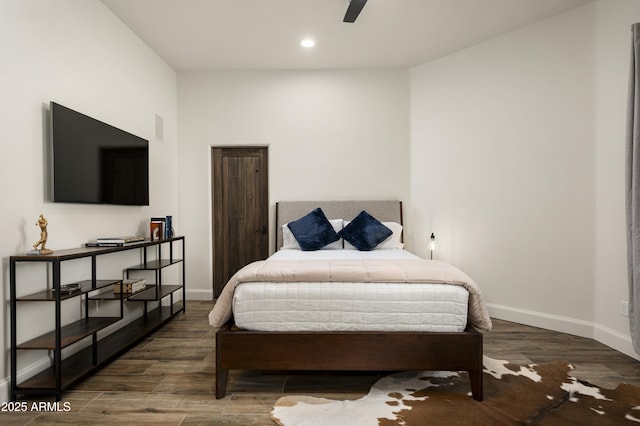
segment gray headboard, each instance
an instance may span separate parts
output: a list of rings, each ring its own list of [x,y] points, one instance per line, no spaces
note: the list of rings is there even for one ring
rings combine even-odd
[[[276,251],[283,245],[282,226],[305,215],[315,208],[320,207],[324,212],[328,219],[340,219],[351,220],[363,210],[365,210],[377,219],[381,221],[392,221],[402,224],[402,202],[397,200],[386,200],[374,201],[371,200],[367,201],[281,201],[276,203]]]

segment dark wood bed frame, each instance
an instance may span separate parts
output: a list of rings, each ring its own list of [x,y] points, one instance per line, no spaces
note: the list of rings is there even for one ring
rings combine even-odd
[[[483,337],[481,333],[468,329],[462,332],[261,332],[236,329],[230,322],[216,332],[216,399],[225,398],[229,369],[276,371],[401,371],[410,370],[453,371],[468,371],[473,398],[479,401],[483,400]],[[402,223],[402,204],[398,201],[328,201],[322,202],[285,202],[277,204],[276,215],[276,248],[282,245],[281,225],[302,216],[315,207],[322,207],[329,218],[352,219],[362,210],[366,210],[381,221],[394,221]]]

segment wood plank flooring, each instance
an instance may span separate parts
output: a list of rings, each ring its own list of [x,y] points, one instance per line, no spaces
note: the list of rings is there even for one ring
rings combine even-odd
[[[214,383],[214,342],[215,330],[207,324],[207,316],[214,302],[187,302],[187,314],[178,317],[144,341],[94,375],[77,384],[63,396],[63,401],[69,404],[70,412],[52,412],[0,413],[0,425],[82,424],[103,425],[128,424],[196,425],[272,425],[269,414],[275,401],[284,393],[312,393],[317,396],[347,398],[358,398],[367,393],[371,385],[381,376],[375,373],[343,374],[318,373],[288,374],[264,374],[250,371],[230,372],[227,398],[215,400]],[[560,359],[570,361],[576,368],[573,374],[577,377],[603,387],[612,388],[623,382],[640,385],[640,362],[628,357],[592,340],[494,319],[494,331],[485,335],[484,350],[486,355],[519,363],[540,363]]]

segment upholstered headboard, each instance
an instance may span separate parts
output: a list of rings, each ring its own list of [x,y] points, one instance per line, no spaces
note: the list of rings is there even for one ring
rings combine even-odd
[[[361,201],[353,201],[281,201],[276,204],[276,226],[275,230],[276,236],[276,251],[283,245],[282,226],[305,215],[315,208],[320,207],[324,212],[328,219],[338,219],[351,220],[363,210],[365,210],[377,219],[381,221],[396,222],[402,224],[402,202],[397,200]]]

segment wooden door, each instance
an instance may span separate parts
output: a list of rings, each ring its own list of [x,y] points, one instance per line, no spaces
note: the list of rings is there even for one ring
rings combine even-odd
[[[231,276],[242,267],[256,260],[265,259],[268,255],[268,159],[266,147],[213,147],[212,152],[213,210],[213,288],[215,297],[218,297],[224,286]]]

